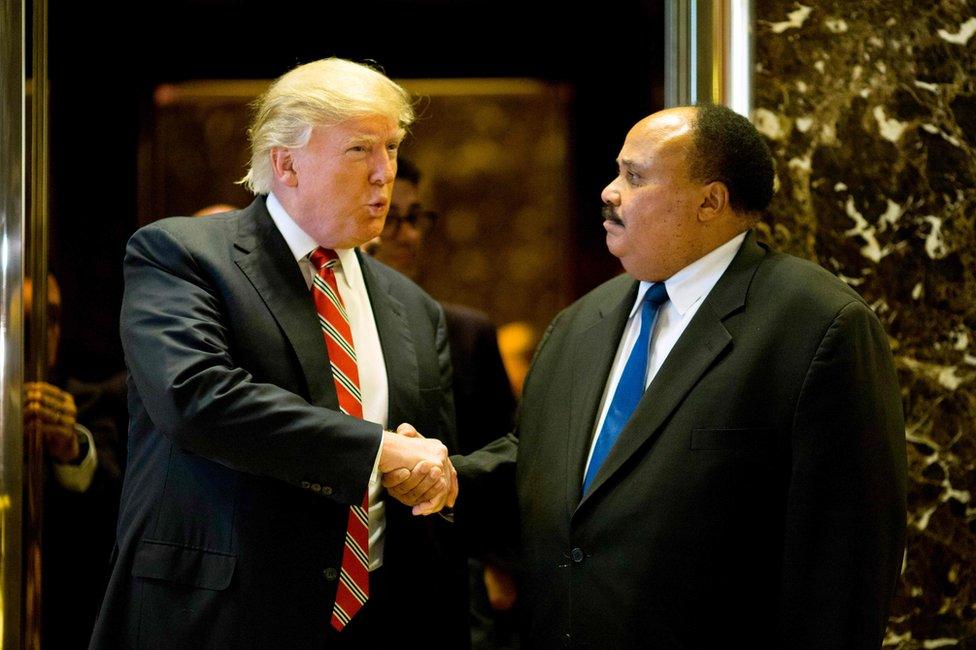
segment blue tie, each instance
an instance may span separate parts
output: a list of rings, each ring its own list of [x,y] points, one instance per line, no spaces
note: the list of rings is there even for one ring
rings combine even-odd
[[[659,307],[669,299],[664,283],[656,283],[646,291],[642,305],[640,332],[631,352],[619,381],[601,430],[583,483],[583,494],[586,494],[593,480],[642,397],[645,387],[650,337]]]

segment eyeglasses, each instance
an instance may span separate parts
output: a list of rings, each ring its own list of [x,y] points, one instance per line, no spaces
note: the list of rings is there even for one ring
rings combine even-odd
[[[407,224],[414,229],[423,234],[427,233],[436,223],[438,216],[435,212],[423,209],[418,206],[412,207],[405,213],[402,214],[396,207],[391,206],[386,219],[382,233],[383,237],[392,237],[398,232],[402,224]]]

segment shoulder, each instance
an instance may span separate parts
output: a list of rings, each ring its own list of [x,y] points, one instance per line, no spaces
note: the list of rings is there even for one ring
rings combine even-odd
[[[794,310],[795,316],[817,316],[831,319],[843,309],[853,303],[869,309],[863,298],[852,288],[827,270],[813,262],[771,250],[757,270],[750,292],[750,299],[762,300]]]
[[[203,217],[170,217],[159,220],[142,227],[133,234],[129,241],[130,246],[139,244],[150,246],[180,245],[189,249],[199,248],[233,239],[237,231],[240,217],[243,211],[228,213]]]
[[[440,302],[445,314],[447,324],[449,329],[456,328],[479,332],[494,332],[496,328],[488,314],[484,312],[471,307],[452,303]]]

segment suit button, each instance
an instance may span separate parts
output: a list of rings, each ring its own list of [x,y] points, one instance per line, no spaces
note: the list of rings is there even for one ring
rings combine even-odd
[[[577,547],[572,549],[571,554],[572,560],[577,563],[583,562],[584,556],[584,552],[579,548]]]
[[[572,639],[571,635],[567,633],[567,634],[564,635],[562,642],[563,647],[564,647],[568,648],[572,646]]]
[[[338,576],[338,571],[332,567],[327,567],[323,572],[323,576],[326,580],[331,581],[335,581]]]
[[[315,483],[311,485],[311,490],[316,492],[320,492],[322,488],[320,484]]]
[[[321,493],[326,496],[331,496],[333,493],[333,489],[329,486],[322,486]]]
[[[311,485],[309,481],[302,481],[301,484],[300,484],[303,489],[308,489],[312,486]]]

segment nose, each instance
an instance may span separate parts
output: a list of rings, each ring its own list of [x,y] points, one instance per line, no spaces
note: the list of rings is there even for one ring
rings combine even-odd
[[[395,178],[397,169],[397,164],[396,151],[391,151],[385,148],[380,148],[379,154],[374,157],[370,178],[371,183],[382,186],[393,182]]]
[[[620,206],[620,197],[619,193],[615,187],[616,179],[606,186],[601,193],[601,199],[604,204],[616,206]]]

